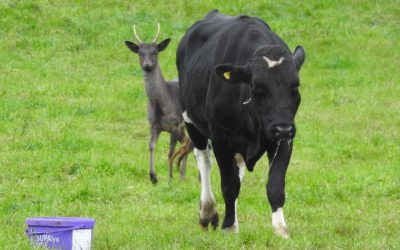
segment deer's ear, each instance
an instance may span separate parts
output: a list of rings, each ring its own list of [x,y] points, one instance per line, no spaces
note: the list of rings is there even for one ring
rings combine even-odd
[[[172,39],[168,38],[164,40],[157,45],[158,51],[160,52],[162,51],[167,47],[171,40]]]
[[[139,50],[138,44],[137,46],[135,43],[129,41],[125,41],[126,46],[133,52],[137,54]]]

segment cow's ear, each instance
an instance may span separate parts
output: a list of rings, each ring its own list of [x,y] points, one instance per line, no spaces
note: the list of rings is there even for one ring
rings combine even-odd
[[[246,65],[244,66],[236,66],[229,64],[220,64],[222,65],[217,65],[215,68],[215,73],[219,79],[225,82],[230,83],[250,83],[251,79],[251,72],[249,68],[250,67]]]
[[[157,45],[158,51],[160,52],[162,51],[167,47],[171,40],[172,39],[168,38],[164,40]]]
[[[133,52],[137,54],[139,50],[138,44],[137,46],[135,43],[129,41],[125,41],[126,46]]]
[[[299,71],[301,67],[304,62],[305,58],[305,52],[302,46],[298,45],[300,46],[297,46],[293,54],[293,60],[296,66],[297,71]]]

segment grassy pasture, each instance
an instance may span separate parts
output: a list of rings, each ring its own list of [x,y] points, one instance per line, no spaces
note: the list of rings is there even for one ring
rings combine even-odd
[[[317,1],[142,1],[15,1],[1,0],[0,8],[0,249],[30,249],[24,231],[26,218],[36,216],[79,216],[96,218],[94,249],[264,249],[334,249],[400,249],[400,36],[400,1]],[[262,17],[293,49],[300,43],[306,50],[306,62],[301,71],[302,102],[296,121],[298,129],[294,152],[287,175],[285,215],[290,228],[291,240],[284,240],[274,237],[270,223],[270,208],[264,196],[268,164],[266,158],[259,162],[254,173],[246,173],[238,205],[240,228],[239,235],[225,235],[220,230],[202,233],[197,225],[200,187],[193,155],[189,156],[187,180],[168,183],[167,153],[169,140],[166,134],[162,135],[157,145],[156,167],[161,181],[157,186],[151,185],[148,176],[148,126],[146,118],[146,100],[138,60],[124,45],[124,41],[132,39],[131,24],[136,23],[141,37],[149,39],[153,37],[157,20],[162,24],[160,39],[171,37],[171,45],[159,56],[166,79],[176,77],[175,52],[179,40],[189,26],[215,7],[224,13],[235,15],[241,13]],[[224,213],[217,166],[214,161],[212,181],[220,215]]]

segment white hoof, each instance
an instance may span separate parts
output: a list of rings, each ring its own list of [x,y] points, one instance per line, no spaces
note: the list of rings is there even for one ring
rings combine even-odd
[[[207,230],[210,223],[214,230],[215,229],[217,228],[219,221],[218,213],[216,207],[216,203],[214,202],[202,203],[201,201],[200,210],[200,214],[199,218],[201,220],[199,221],[201,226],[203,230]]]
[[[290,238],[289,236],[287,227],[282,227],[284,226],[275,228],[274,229],[275,234],[285,239],[289,239]]]
[[[237,234],[239,231],[238,223],[235,222],[232,226],[228,227],[227,227],[221,230],[225,233],[233,233]]]
[[[275,234],[282,237],[282,238],[287,239],[289,238],[288,229],[284,219],[283,210],[282,208],[278,208],[277,211],[272,214],[272,223],[274,230]]]

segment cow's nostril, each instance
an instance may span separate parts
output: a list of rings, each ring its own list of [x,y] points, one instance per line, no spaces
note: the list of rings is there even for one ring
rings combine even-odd
[[[291,132],[293,128],[293,126],[285,126],[287,127],[280,126],[276,126],[276,130],[279,132]]]
[[[280,139],[291,139],[294,137],[295,131],[293,124],[278,124],[274,126],[274,130],[273,128],[275,138]]]

